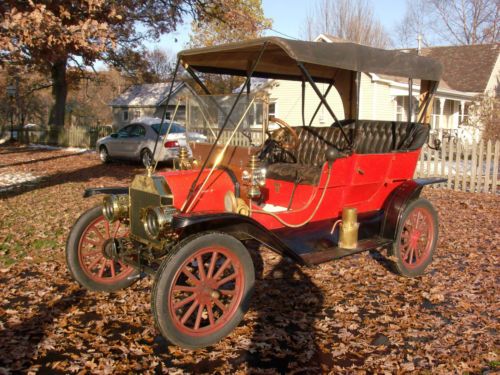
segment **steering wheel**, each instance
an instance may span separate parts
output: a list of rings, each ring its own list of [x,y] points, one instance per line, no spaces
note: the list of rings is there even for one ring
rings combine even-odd
[[[279,145],[279,147],[288,152],[292,151],[296,149],[299,143],[299,138],[296,131],[289,124],[283,120],[275,117],[272,117],[268,120],[275,123],[281,128],[271,132],[267,131],[267,133],[271,139]]]

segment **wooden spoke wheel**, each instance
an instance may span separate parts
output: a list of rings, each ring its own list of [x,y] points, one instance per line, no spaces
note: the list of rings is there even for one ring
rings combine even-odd
[[[427,200],[420,198],[410,203],[406,208],[401,218],[395,242],[392,249],[392,254],[395,259],[394,262],[396,272],[409,277],[419,276],[424,273],[427,266],[431,263],[433,254],[437,243],[438,233],[438,224],[437,213],[431,204]]]
[[[231,332],[241,320],[247,308],[254,281],[254,272],[252,260],[246,248],[236,239],[228,235],[220,233],[204,233],[183,241],[172,251],[172,255],[163,262],[157,274],[152,299],[152,307],[156,322],[161,332],[168,340],[177,345],[189,348],[199,348],[215,343]]]
[[[77,220],[70,233],[66,248],[66,257],[68,268],[73,278],[81,285],[90,290],[112,292],[129,286],[135,281],[130,277],[136,274],[136,270],[132,267],[121,262],[113,259],[113,253],[120,240],[128,237],[129,229],[118,221],[112,224],[107,221],[102,214],[100,205],[87,211]]]

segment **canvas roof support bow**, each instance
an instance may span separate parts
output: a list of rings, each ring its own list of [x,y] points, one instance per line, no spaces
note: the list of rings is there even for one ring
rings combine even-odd
[[[335,123],[339,128],[349,147],[352,147],[352,143],[350,139],[345,132],[340,123],[337,117],[327,101],[324,96],[319,89],[311,76],[308,71],[302,63],[298,62],[297,64],[311,85],[313,89],[325,107],[333,118]]]

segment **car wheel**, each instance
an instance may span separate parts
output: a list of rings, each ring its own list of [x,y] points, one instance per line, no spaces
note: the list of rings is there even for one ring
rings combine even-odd
[[[408,205],[404,211],[398,229],[396,239],[389,253],[391,257],[394,271],[406,277],[414,277],[422,275],[425,271],[426,267],[431,263],[438,239],[438,217],[436,211],[430,202],[422,198],[419,198]]]
[[[105,146],[101,146],[99,149],[99,157],[102,163],[108,163],[110,160],[109,152]]]
[[[144,149],[141,153],[141,161],[144,166],[145,167],[147,168],[152,165],[152,162],[153,160],[151,151],[148,149]]]
[[[217,342],[229,334],[239,323],[248,308],[255,278],[252,260],[248,251],[242,243],[233,237],[222,233],[206,232],[188,238],[177,245],[166,259],[162,263],[156,275],[152,296],[152,310],[157,326],[164,337],[172,343],[179,346],[192,349],[205,347]]]
[[[97,291],[113,292],[127,287],[134,283],[135,277],[138,273],[134,268],[119,261],[113,260],[109,257],[111,247],[116,239],[128,237],[129,228],[118,221],[112,224],[107,221],[102,214],[102,208],[98,206],[87,211],[79,217],[70,232],[66,246],[66,259],[68,268],[73,279],[87,289]]]

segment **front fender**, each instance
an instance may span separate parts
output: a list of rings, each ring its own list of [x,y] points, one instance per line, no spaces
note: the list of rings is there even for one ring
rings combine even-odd
[[[129,188],[127,187],[102,187],[100,188],[91,188],[85,189],[83,196],[85,198],[92,197],[90,196],[101,194],[107,194],[124,195],[129,193]]]
[[[301,257],[294,252],[273,233],[256,221],[250,217],[228,212],[218,212],[216,213],[197,213],[181,214],[174,216],[172,223],[172,229],[181,232],[185,236],[204,231],[215,230],[227,233],[242,241],[253,239],[281,255],[287,256],[301,264],[305,264]]]
[[[389,196],[386,200],[383,207],[384,215],[381,230],[381,236],[388,239],[395,239],[401,218],[406,207],[410,202],[419,197],[423,187],[430,184],[435,184],[444,182],[448,179],[440,178],[424,178],[422,179],[408,180],[399,185]]]

